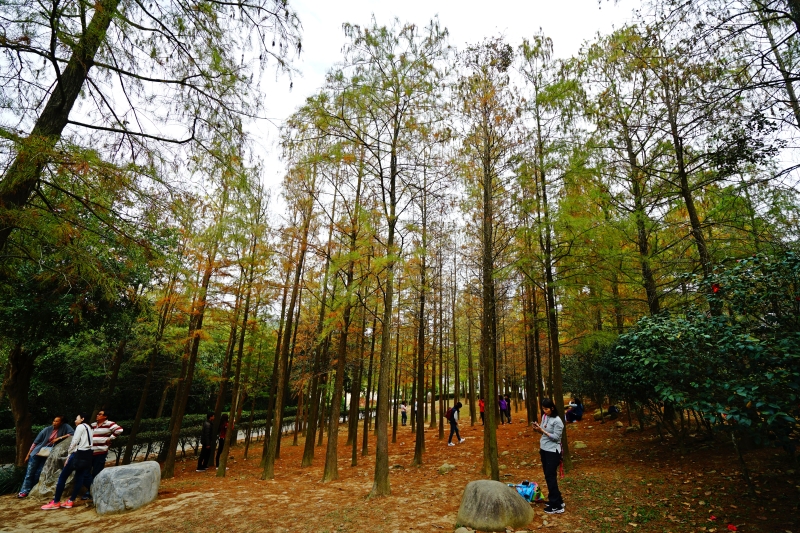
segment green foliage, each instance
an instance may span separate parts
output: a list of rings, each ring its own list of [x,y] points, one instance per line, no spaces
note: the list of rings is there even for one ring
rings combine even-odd
[[[615,346],[607,352],[601,363],[608,388],[624,392],[628,399],[641,406],[648,406],[670,432],[679,434],[683,427],[676,426],[675,416],[690,408],[702,414],[710,428],[749,434],[757,444],[775,443],[793,451],[795,445],[791,436],[800,418],[800,333],[798,329],[800,298],[800,258],[793,251],[770,257],[754,256],[714,273],[708,280],[697,284],[698,290],[717,300],[713,305],[725,310],[723,314],[714,316],[694,310],[682,316],[666,314],[642,318],[634,330],[621,336]]]
[[[604,331],[596,331],[582,339],[574,353],[562,359],[562,367],[564,390],[578,397],[591,399],[598,404],[602,404],[605,398],[614,392],[607,389],[607,383],[604,379],[603,369],[601,365],[603,358],[614,344],[617,339],[617,335],[613,333]]]

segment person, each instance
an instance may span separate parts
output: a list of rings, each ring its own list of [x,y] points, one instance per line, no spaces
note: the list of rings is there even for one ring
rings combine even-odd
[[[484,425],[485,413],[485,403],[483,398],[481,397],[479,400],[479,408],[481,424]]]
[[[566,410],[565,415],[566,422],[571,423],[582,420],[582,417],[584,412],[584,408],[580,399],[574,396],[569,404],[569,409]]]
[[[535,422],[531,423],[533,430],[541,434],[540,443],[540,454],[543,471],[548,490],[548,503],[543,511],[548,514],[562,514],[565,509],[563,499],[558,487],[558,468],[561,462],[561,440],[564,427],[563,423],[559,417],[555,403],[547,397],[541,404],[543,414],[541,424]]]
[[[464,443],[466,439],[460,437],[458,426],[458,421],[460,409],[462,406],[462,402],[457,402],[449,412],[450,416],[447,418],[450,424],[450,434],[448,440],[448,446],[456,446],[452,441],[453,434],[455,434],[458,440],[459,444]]]
[[[196,472],[206,472],[210,457],[213,428],[214,413],[210,412],[207,415],[207,419],[203,424],[201,434],[201,450],[199,456]]]
[[[506,409],[505,414],[507,418],[508,423],[511,424],[511,401],[510,397],[507,393],[504,398],[506,403]]]
[[[74,434],[68,450],[68,457],[57,481],[54,498],[47,504],[40,508],[44,510],[53,510],[61,508],[72,508],[76,497],[85,480],[85,476],[90,474],[92,462],[92,442],[93,436],[91,427],[85,421],[88,417],[82,413],[76,416]],[[63,504],[59,503],[67,481],[72,472],[75,472],[71,497]]]
[[[114,422],[108,419],[108,411],[101,409],[96,416],[96,422],[92,423],[93,437],[93,443],[92,448],[93,452],[91,472],[85,479],[86,492],[82,498],[84,500],[91,498],[91,486],[94,480],[97,476],[105,467],[110,443],[119,436],[123,432],[123,428]]]
[[[403,401],[402,400],[400,409],[401,411],[401,426],[405,426],[407,422],[407,406],[405,401]]]
[[[221,415],[217,448],[215,459],[215,467],[219,468],[219,461],[223,450],[227,432],[229,416],[227,413]]]
[[[505,398],[502,396],[499,397],[499,402],[500,420],[501,424],[504,424],[505,417],[505,413],[507,408],[507,404]]]
[[[26,456],[25,461],[29,463],[24,480],[17,497],[22,498],[27,497],[31,489],[37,484],[44,466],[47,460],[49,449],[57,443],[69,436],[73,435],[74,431],[70,425],[63,422],[63,416],[59,415],[54,417],[52,425],[42,429],[34,440]],[[46,452],[41,451],[47,448]]]

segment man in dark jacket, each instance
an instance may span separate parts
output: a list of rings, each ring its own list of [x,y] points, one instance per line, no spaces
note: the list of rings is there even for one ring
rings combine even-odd
[[[26,457],[26,461],[29,461],[27,471],[21,488],[17,498],[25,498],[33,487],[37,484],[47,457],[38,455],[44,448],[52,447],[56,443],[73,434],[74,430],[69,424],[63,423],[63,416],[56,416],[53,421],[53,424],[41,430],[35,439]]]
[[[208,413],[207,420],[203,423],[201,435],[201,449],[198,461],[197,472],[204,472],[207,468],[211,453],[211,445],[213,438],[213,427],[214,413]]]

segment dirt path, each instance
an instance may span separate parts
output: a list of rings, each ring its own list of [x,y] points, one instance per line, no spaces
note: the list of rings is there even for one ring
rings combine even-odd
[[[479,470],[482,460],[482,426],[467,427],[461,432],[467,443],[450,448],[438,438],[438,429],[426,431],[425,466],[410,468],[415,443],[409,427],[400,428],[396,444],[390,444],[392,497],[374,500],[365,499],[371,488],[374,465],[374,436],[370,440],[369,457],[359,456],[359,467],[350,467],[350,448],[345,448],[346,427],[340,433],[340,480],[322,485],[321,481],[325,449],[318,446],[313,467],[299,468],[302,446],[291,447],[291,436],[284,439],[274,481],[259,480],[261,443],[251,450],[251,461],[242,460],[243,447],[234,448],[226,478],[216,478],[212,471],[196,474],[194,457],[176,465],[176,478],[162,482],[157,502],[125,515],[99,517],[86,506],[47,512],[37,509],[43,502],[16,499],[13,495],[0,497],[0,532],[80,531],[151,532],[217,532],[452,531],[464,486],[470,481],[483,478]],[[800,532],[798,508],[799,481],[780,450],[761,450],[747,454],[748,464],[755,474],[760,494],[755,502],[744,495],[733,454],[723,445],[695,445],[684,455],[657,441],[650,432],[627,433],[613,422],[601,423],[586,420],[569,426],[569,441],[586,443],[586,448],[574,450],[574,468],[560,483],[567,507],[565,515],[547,516],[537,504],[535,519],[527,528],[563,532],[727,532],[729,524],[744,532]],[[536,437],[525,423],[524,412],[515,413],[514,423],[497,428],[502,481],[517,482],[527,479],[543,484]],[[445,461],[456,466],[456,470],[441,476],[437,470]]]

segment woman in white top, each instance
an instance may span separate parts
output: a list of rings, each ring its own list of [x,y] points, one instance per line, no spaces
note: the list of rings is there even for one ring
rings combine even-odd
[[[75,430],[68,451],[68,457],[57,482],[54,498],[51,502],[41,507],[44,510],[52,510],[62,508],[72,508],[78,492],[83,485],[85,476],[91,472],[93,432],[89,424],[83,423],[87,416],[83,412],[75,418]],[[72,472],[75,472],[72,494],[69,500],[62,505],[60,501],[67,480]]]

